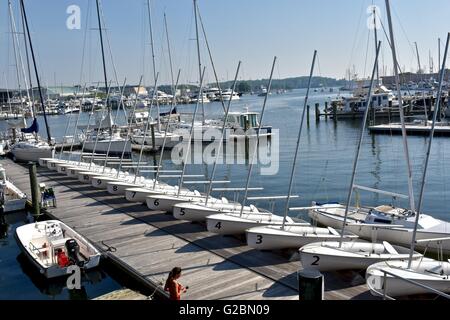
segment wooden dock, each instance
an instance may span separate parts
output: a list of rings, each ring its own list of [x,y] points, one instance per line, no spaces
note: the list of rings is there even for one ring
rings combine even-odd
[[[243,241],[234,237],[226,237],[212,234],[206,231],[204,224],[193,223],[177,220],[162,211],[150,211],[146,206],[129,202],[123,197],[111,195],[105,191],[99,190],[46,168],[38,168],[38,181],[54,189],[57,199],[57,208],[50,209],[48,215],[52,218],[59,219],[87,238],[100,250],[117,265],[144,284],[157,289],[160,294],[165,294],[161,286],[171,269],[176,266],[182,267],[183,273],[180,283],[190,288],[183,298],[200,300],[217,299],[289,299],[294,300],[298,299],[297,271],[301,268],[298,258],[290,260],[285,254],[272,252],[262,252],[247,247]],[[349,272],[325,272],[325,300],[374,299],[367,289],[363,273]],[[28,168],[17,164],[8,159],[4,159],[0,161],[5,168],[8,176],[22,191],[31,196],[29,183]]]

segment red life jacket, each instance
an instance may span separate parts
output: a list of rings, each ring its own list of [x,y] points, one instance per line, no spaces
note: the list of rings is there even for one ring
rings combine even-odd
[[[57,254],[58,264],[61,268],[65,267],[69,265],[69,260],[65,253],[64,252],[60,252]]]

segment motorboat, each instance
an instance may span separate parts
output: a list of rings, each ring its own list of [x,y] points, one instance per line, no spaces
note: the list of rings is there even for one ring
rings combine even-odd
[[[57,220],[49,220],[29,224],[18,227],[15,232],[15,237],[19,246],[24,253],[33,264],[46,278],[54,278],[68,275],[70,266],[75,265],[86,270],[94,268],[99,265],[101,254],[89,241],[62,222]],[[62,255],[68,258],[63,260]]]

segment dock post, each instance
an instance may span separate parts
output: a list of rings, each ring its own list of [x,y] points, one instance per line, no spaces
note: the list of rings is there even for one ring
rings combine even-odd
[[[156,151],[156,147],[155,136],[154,124],[151,124],[151,131],[152,143],[152,147],[153,151]]]
[[[34,216],[40,216],[40,192],[36,174],[36,164],[33,162],[29,162],[29,173],[30,181],[32,196],[32,205],[33,209],[32,212]]]
[[[315,106],[315,114],[316,122],[318,122],[320,120],[320,116],[319,103],[316,103]]]
[[[333,119],[336,123],[337,119],[337,105],[335,104],[333,104]]]
[[[306,110],[307,114],[306,116],[307,124],[308,126],[309,124],[310,110],[310,105],[307,105],[307,112]]]

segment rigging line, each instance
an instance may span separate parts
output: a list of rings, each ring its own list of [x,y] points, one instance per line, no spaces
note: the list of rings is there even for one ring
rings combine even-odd
[[[369,49],[370,35],[370,31],[369,33],[368,31],[367,36],[366,50],[365,57],[364,68],[363,75],[364,79],[366,76],[367,66],[367,62],[369,53]]]
[[[353,57],[357,41],[360,28],[361,21],[364,10],[365,5],[363,1],[361,1],[361,5],[360,14],[357,25],[355,29],[356,30],[357,30],[354,36],[350,58],[348,64],[348,68],[351,68],[352,60],[353,62]]]
[[[24,47],[26,56],[27,68],[29,80],[29,86],[31,93],[31,98],[32,98],[31,102],[31,106],[33,114],[34,115],[36,111],[34,108],[34,100],[35,102],[34,91],[31,89],[33,88],[32,83],[32,75],[31,71],[29,55],[28,48],[27,39],[25,29],[25,24],[23,15],[21,15],[22,29],[22,31],[24,39]]]
[[[101,27],[105,34],[106,42],[108,48],[108,52],[111,60],[112,69],[113,67],[114,80],[118,87],[119,92],[121,92],[122,91],[121,84],[119,83],[116,66],[114,62],[110,40],[109,34],[107,29],[105,28],[106,24],[106,20],[104,15],[102,2],[101,2],[99,7],[99,11],[101,16],[101,21],[103,22]],[[124,112],[125,120],[128,121],[128,116],[124,108]],[[106,104],[108,104],[108,101],[106,101]],[[106,68],[105,71],[106,73]]]
[[[87,39],[88,29],[90,28],[85,28],[83,43],[82,56],[81,60],[80,79],[81,80],[79,82],[80,86],[83,81],[83,74],[85,59],[85,55]],[[87,13],[88,18],[90,14],[90,11],[89,0],[88,4]],[[86,81],[85,79],[84,83]]]
[[[406,39],[413,54],[414,57],[414,54],[415,50],[413,45],[409,39],[401,21],[401,20],[394,7],[392,6],[391,6],[395,16],[396,16],[398,22]]]
[[[217,74],[214,62],[212,56],[209,44],[204,26],[202,18],[200,12],[200,8],[199,10],[197,3],[197,12],[201,26],[208,52],[213,71],[216,82],[217,87],[219,90],[220,99],[224,113],[225,111],[225,104],[223,100],[222,92]]]

